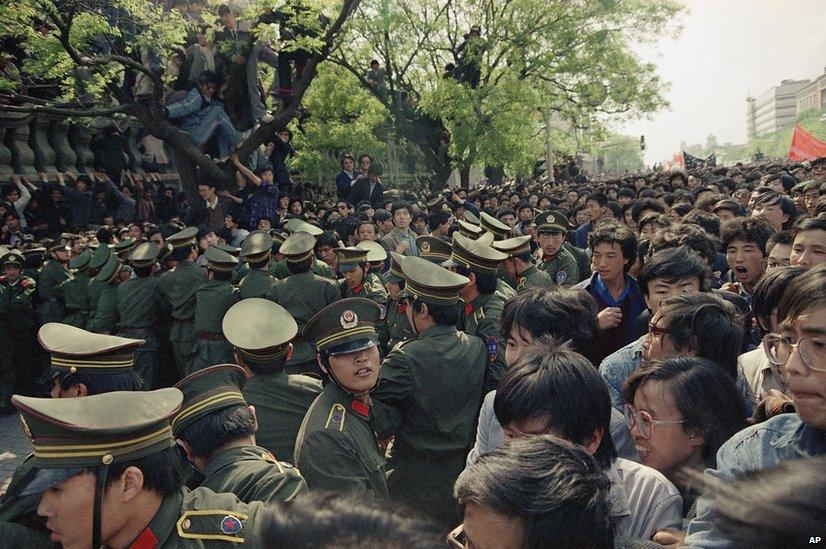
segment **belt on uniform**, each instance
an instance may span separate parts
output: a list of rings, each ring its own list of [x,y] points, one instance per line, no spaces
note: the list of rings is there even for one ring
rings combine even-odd
[[[197,336],[199,339],[211,341],[227,341],[223,334],[215,334],[207,332],[197,332]]]

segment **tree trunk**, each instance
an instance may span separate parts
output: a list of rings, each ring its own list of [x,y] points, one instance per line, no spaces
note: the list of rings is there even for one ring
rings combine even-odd
[[[459,169],[460,173],[460,184],[461,188],[466,190],[469,189],[469,178],[470,174],[471,164],[467,162],[463,162]]]

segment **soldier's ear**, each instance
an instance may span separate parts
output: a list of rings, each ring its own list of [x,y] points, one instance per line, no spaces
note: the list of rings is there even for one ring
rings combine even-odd
[[[329,375],[329,373],[322,360],[320,353],[316,355],[317,362],[322,372],[328,375]]]
[[[255,408],[253,405],[248,405],[248,409],[252,415],[253,416],[254,424],[254,432],[257,432],[259,425]]]
[[[126,503],[137,497],[142,491],[144,487],[144,474],[142,470],[134,466],[129,466],[122,474],[120,480],[120,485],[122,492],[120,496],[122,502]]]
[[[183,440],[179,438],[175,439],[176,444],[184,453],[189,461],[194,464],[194,461],[196,457],[187,443]]]
[[[76,396],[79,397],[84,397],[89,396],[89,391],[87,386],[83,383],[79,383],[75,385],[75,389],[77,394]]]

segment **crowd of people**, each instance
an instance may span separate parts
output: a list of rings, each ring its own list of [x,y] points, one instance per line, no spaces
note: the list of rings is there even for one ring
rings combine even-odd
[[[15,177],[3,189],[0,300],[0,411],[19,413],[34,451],[17,470],[0,504],[0,532],[17,547],[100,547],[211,546],[216,543],[295,547],[679,547],[802,546],[823,535],[826,432],[826,159],[706,168],[693,173],[654,172],[609,179],[568,168],[555,180],[513,181],[434,193],[385,189],[372,157],[341,156],[342,172],[323,194],[289,199],[271,169],[252,170],[233,156],[240,188],[220,192],[209,181],[199,180],[198,200],[179,210],[176,195],[149,176],[127,173],[128,186],[158,194],[154,200],[135,199],[105,173],[60,175],[57,184]]]

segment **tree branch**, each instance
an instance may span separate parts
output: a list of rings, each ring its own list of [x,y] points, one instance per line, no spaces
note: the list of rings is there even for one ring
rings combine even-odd
[[[53,107],[46,105],[24,105],[18,106],[2,105],[0,110],[10,112],[34,114],[47,114],[71,117],[106,117],[118,113],[126,113],[129,109],[130,105],[117,105],[112,107],[100,109],[84,109]]]

